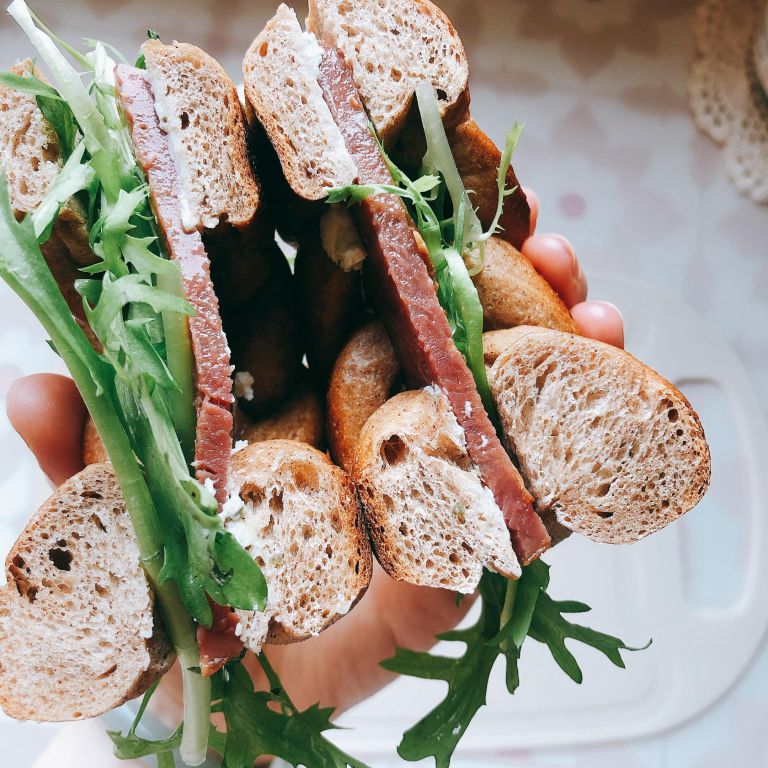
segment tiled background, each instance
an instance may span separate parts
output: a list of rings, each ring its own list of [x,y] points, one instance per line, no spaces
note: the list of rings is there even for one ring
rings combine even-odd
[[[474,114],[497,140],[515,117],[528,124],[516,161],[518,176],[542,197],[541,231],[560,231],[573,241],[588,274],[620,275],[650,284],[656,291],[697,311],[721,332],[745,368],[765,412],[768,401],[768,212],[738,195],[725,177],[718,148],[695,128],[687,107],[686,80],[693,51],[692,35],[693,3],[682,0],[444,0],[443,5],[461,33],[472,63]],[[768,651],[762,651],[721,701],[684,726],[635,742],[545,750],[507,751],[497,757],[502,765],[583,768],[708,768],[737,765],[747,768],[768,765]],[[66,2],[39,0],[34,9],[65,38],[102,37],[130,53],[150,27],[167,37],[196,43],[218,57],[236,79],[241,55],[271,11],[272,3],[241,0]],[[23,518],[48,491],[2,414],[0,424],[4,510],[0,525],[0,544],[9,545]],[[0,289],[0,399],[15,375],[56,366],[35,326],[4,287]],[[0,722],[0,764],[25,768],[54,731]],[[715,502],[728,526],[737,509],[743,467],[737,453],[727,455],[717,447]],[[722,547],[723,536],[700,544],[712,570],[738,580],[740,549]],[[30,51],[7,17],[0,20],[1,67]],[[627,312],[631,344],[653,320],[640,307]],[[598,607],[611,605],[606,587],[597,584],[586,597]],[[650,612],[642,621],[657,636],[664,633]],[[728,643],[708,660],[715,667],[728,655]],[[675,326],[657,343],[674,344]],[[648,565],[662,572],[671,565],[657,560]],[[615,671],[610,683],[620,687],[623,673]],[[706,644],[708,639],[693,636],[690,645]],[[718,425],[718,435],[727,433],[728,423]],[[671,650],[685,656],[691,646]],[[611,280],[595,281],[610,290]],[[568,570],[557,578],[568,583]]]

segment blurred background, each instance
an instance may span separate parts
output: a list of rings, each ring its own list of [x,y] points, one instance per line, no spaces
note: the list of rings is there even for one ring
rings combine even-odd
[[[521,664],[522,687],[512,700],[498,678],[461,751],[460,765],[590,768],[699,768],[768,765],[768,656],[764,642],[768,613],[768,549],[765,415],[768,397],[768,207],[737,191],[726,167],[738,168],[741,186],[759,198],[768,159],[765,128],[750,132],[752,145],[735,153],[735,143],[747,140],[719,124],[719,140],[733,143],[728,151],[697,127],[689,102],[690,74],[697,58],[695,24],[718,24],[709,37],[727,42],[725,53],[713,51],[733,110],[744,109],[752,120],[768,115],[768,96],[757,97],[747,54],[760,16],[759,3],[722,0],[701,4],[677,0],[441,0],[469,51],[474,117],[499,142],[515,118],[527,124],[514,164],[522,183],[535,189],[543,202],[538,231],[560,232],[572,241],[590,279],[590,298],[611,300],[625,312],[627,348],[681,386],[700,413],[713,450],[713,484],[703,503],[685,521],[631,548],[615,549],[574,540],[551,555],[553,596],[583,600],[595,608],[587,622],[638,645],[653,637],[651,649],[628,657],[624,672],[589,650],[577,651],[586,679],[580,688],[566,679],[539,647],[525,647]],[[36,1],[31,7],[65,39],[101,38],[133,58],[149,27],[165,38],[195,43],[219,59],[237,82],[242,54],[276,6],[271,0],[85,0],[77,2]],[[342,718],[341,744],[379,768],[393,765],[397,737],[441,697],[441,685],[402,680]],[[3,408],[0,414],[3,513],[0,517],[0,550],[7,551],[25,520],[50,491],[20,440],[10,431]],[[34,321],[3,284],[0,295],[0,401],[17,375],[60,368]],[[2,719],[0,723],[0,765],[30,767],[59,732],[55,727],[20,725]],[[0,18],[1,68],[32,51],[6,15]],[[743,77],[723,60],[728,51],[740,62]]]

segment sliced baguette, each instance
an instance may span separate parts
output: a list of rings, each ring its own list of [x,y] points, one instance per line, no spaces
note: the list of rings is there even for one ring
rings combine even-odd
[[[383,324],[378,320],[365,326],[356,332],[343,348],[332,371],[328,392],[328,432],[331,455],[340,466],[350,472],[363,426],[372,414],[392,396],[400,378],[401,371],[396,355]]]
[[[408,117],[415,87],[422,82],[431,82],[438,91],[441,112],[447,124],[457,124],[467,113],[469,102],[468,80],[469,72],[465,51],[457,33],[447,16],[429,0],[309,0],[308,28],[328,44],[341,50],[349,64],[372,121],[384,143],[389,146],[401,131]]]
[[[659,530],[694,507],[705,493],[710,481],[710,453],[698,416],[683,395],[668,381],[626,352],[598,341],[538,328],[522,327],[504,332],[505,346],[489,369],[489,380],[510,450],[516,458],[539,514],[591,539],[609,543],[630,543]]]
[[[352,472],[365,512],[367,525],[379,562],[392,577],[419,585],[452,589],[467,595],[476,588],[485,566],[513,579],[521,573],[501,511],[468,458],[464,435],[443,394],[435,389],[401,392],[381,406],[366,423],[360,436]]]
[[[372,557],[352,485],[342,470],[332,464],[324,454],[304,444],[285,439],[252,444],[234,454],[232,461],[232,481],[243,503],[225,514],[225,525],[262,568],[269,586],[268,606],[264,613],[237,611],[242,625],[241,638],[248,649],[257,652],[265,642],[290,643],[316,635],[350,610],[366,590],[372,573]]]
[[[133,530],[110,465],[92,465],[61,486],[34,516],[13,547],[6,562],[8,584],[0,592],[0,704],[6,715],[20,719],[42,721],[63,721],[93,718],[141,694],[173,664],[174,653],[159,622],[153,616],[153,597],[141,567]]]
[[[322,51],[313,35],[303,32],[294,11],[282,4],[248,50],[243,61],[244,89],[249,118],[253,115],[263,128],[278,156],[286,179],[295,193],[305,200],[313,201],[325,198],[330,187],[351,184],[357,175],[357,168],[346,148],[343,138],[331,115],[317,80],[318,69]]]
[[[259,186],[249,160],[246,142],[245,115],[234,84],[218,62],[195,45],[177,42],[165,44],[158,40],[149,40],[142,47],[162,128],[168,135],[183,193],[182,206],[189,225],[184,228],[215,229],[223,220],[240,229],[252,222],[259,206]]]

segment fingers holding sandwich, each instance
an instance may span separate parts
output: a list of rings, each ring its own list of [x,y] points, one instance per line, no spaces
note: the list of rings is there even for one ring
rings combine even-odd
[[[16,380],[8,391],[6,408],[11,425],[28,445],[43,471],[53,484],[59,485],[82,469],[82,441],[87,411],[73,381],[67,377],[55,374],[36,374]]]

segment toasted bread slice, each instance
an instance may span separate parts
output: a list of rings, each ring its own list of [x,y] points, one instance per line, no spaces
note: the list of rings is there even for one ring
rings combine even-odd
[[[467,456],[464,435],[443,393],[430,389],[399,393],[376,411],[363,428],[353,463],[352,477],[356,483],[378,560],[392,577],[420,585],[448,588],[467,594],[475,590],[485,566],[514,579],[521,572],[502,513]]]
[[[249,160],[246,142],[244,111],[234,84],[218,62],[196,46],[184,43],[165,44],[158,40],[148,40],[142,47],[162,128],[167,132],[182,188],[186,229],[215,229],[223,220],[240,229],[252,222],[259,206],[259,186]]]
[[[372,573],[372,556],[353,488],[347,476],[322,453],[304,444],[286,440],[274,440],[252,444],[234,454],[232,461],[232,480],[244,505],[225,513],[225,525],[262,568],[269,587],[268,605],[265,613],[238,611],[242,626],[241,639],[250,650],[259,651],[264,642],[290,643],[316,635],[350,610],[366,590]]]
[[[521,325],[533,325],[577,334],[577,328],[567,308],[545,279],[535,270],[527,258],[507,242],[494,236],[486,243],[484,268],[472,278],[483,308],[485,331],[510,328]]]
[[[442,115],[447,124],[457,124],[467,113],[469,102],[468,80],[469,72],[465,51],[457,33],[447,16],[429,0],[310,0],[308,26],[320,39],[343,52],[373,123],[383,142],[389,146],[401,131],[408,117],[415,88],[421,82],[431,82],[437,90]]]
[[[357,168],[346,148],[342,135],[332,117],[317,80],[318,69],[322,52],[314,35],[303,32],[294,11],[282,4],[246,53],[243,63],[245,96],[247,109],[258,120],[278,155],[286,180],[297,195],[305,200],[313,201],[325,198],[330,187],[352,184],[357,175]]]
[[[10,204],[19,218],[35,210],[46,197],[63,164],[63,160],[57,135],[38,107],[35,96],[0,86],[0,172],[7,174]],[[73,315],[94,345],[96,339],[85,320],[82,302],[74,287],[75,280],[83,276],[79,271],[79,266],[93,263],[97,259],[90,248],[84,209],[74,197],[62,208],[49,238],[40,248]],[[44,80],[30,59],[19,62],[11,69],[12,73],[25,77],[33,75]]]
[[[609,543],[630,543],[661,529],[698,504],[710,482],[710,453],[699,418],[685,397],[670,382],[626,352],[597,341],[538,328],[522,327],[504,332],[506,346],[489,369],[489,380],[510,450],[515,455],[539,514],[591,539]]]
[[[92,718],[140,695],[170,667],[174,659],[173,650],[153,612],[153,596],[139,561],[139,553],[130,521],[110,465],[99,464],[90,466],[61,486],[34,516],[13,547],[6,562],[8,585],[0,591],[0,704],[6,715],[20,719],[42,721],[63,721]]]

